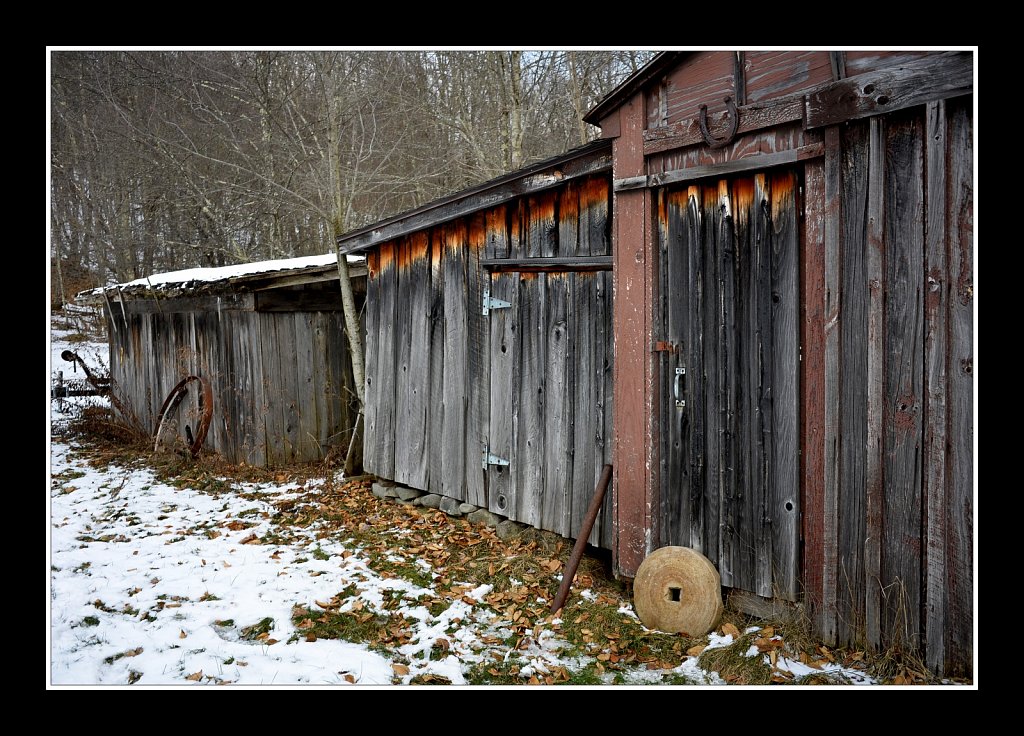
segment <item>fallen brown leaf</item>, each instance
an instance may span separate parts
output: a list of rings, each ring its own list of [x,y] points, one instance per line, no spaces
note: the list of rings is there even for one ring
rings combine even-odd
[[[351,684],[355,684],[356,680],[354,676],[351,674],[346,674],[345,673],[344,678],[347,682]]]
[[[182,639],[187,638],[187,636],[186,632],[183,631],[185,630],[180,630],[179,634],[179,638]]]
[[[392,663],[392,668],[396,674],[401,676],[409,674],[410,671],[408,666],[402,664],[396,663]]]
[[[731,635],[735,638],[739,638],[740,634],[738,628],[734,624],[730,623],[726,623],[721,626],[722,635]]]
[[[196,672],[185,677],[186,680],[193,681],[198,681],[202,679],[203,675],[203,671],[201,670]]]
[[[247,536],[241,540],[240,544],[250,544],[259,543],[259,537],[255,533],[251,533],[251,534]]]
[[[695,645],[686,650],[687,656],[699,656],[703,652],[707,645]]]

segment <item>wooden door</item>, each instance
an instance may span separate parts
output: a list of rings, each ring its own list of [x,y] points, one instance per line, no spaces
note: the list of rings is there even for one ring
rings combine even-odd
[[[611,272],[541,272],[495,271],[489,281],[490,308],[488,445],[485,452],[488,505],[492,512],[569,537],[577,536],[602,468],[611,459],[607,433],[611,427]],[[611,527],[598,521],[589,538],[592,544],[610,547]],[[610,493],[601,520],[610,513]]]
[[[660,345],[662,456],[661,543],[691,547],[705,554],[720,570],[722,584],[766,596],[796,600],[799,558],[800,501],[799,480],[798,182],[795,172],[774,171],[659,192],[659,234],[661,250],[661,312],[664,339]]]

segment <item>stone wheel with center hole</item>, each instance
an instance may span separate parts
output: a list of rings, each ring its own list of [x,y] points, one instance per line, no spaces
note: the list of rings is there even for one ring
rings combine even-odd
[[[672,633],[683,633],[693,636],[702,636],[716,626],[723,612],[720,576],[714,565],[703,555],[692,549],[679,546],[667,546],[656,550],[646,557],[638,569],[633,588],[635,611],[646,628]]]

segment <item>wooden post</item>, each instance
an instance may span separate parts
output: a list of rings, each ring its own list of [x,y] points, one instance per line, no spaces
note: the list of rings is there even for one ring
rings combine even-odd
[[[651,518],[655,512],[655,464],[652,460],[652,396],[654,379],[651,352],[653,345],[652,333],[653,259],[650,248],[650,192],[642,190],[615,192],[613,241],[614,269],[614,402],[615,406],[614,495],[614,517],[617,528],[614,549],[615,570],[626,577],[634,575],[647,552],[657,544]],[[645,115],[643,95],[637,95],[618,110],[621,134],[614,142],[613,180],[644,174],[643,133]]]

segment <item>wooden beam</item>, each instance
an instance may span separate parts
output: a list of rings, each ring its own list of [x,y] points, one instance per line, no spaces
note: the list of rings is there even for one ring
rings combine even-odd
[[[226,294],[222,296],[193,296],[161,297],[157,299],[125,299],[121,304],[127,314],[134,314],[196,312],[241,311],[254,311],[254,294],[246,293]]]
[[[817,91],[806,94],[805,127],[809,129],[890,112],[925,103],[973,93],[973,60],[971,52],[955,52],[866,73],[832,83]]]
[[[612,270],[613,264],[613,256],[571,256],[567,257],[533,258],[523,259],[481,259],[482,267],[494,272],[508,272],[512,271],[535,272],[563,272],[586,271],[601,271]]]
[[[768,154],[759,154],[748,156],[719,164],[692,167],[668,171],[647,176],[637,176],[614,180],[613,189],[617,192],[682,183],[704,178],[719,177],[740,172],[763,170],[771,167],[789,165],[801,161],[818,158],[824,155],[824,143],[813,143],[801,147]]]
[[[286,276],[267,280],[266,274],[239,277],[230,279],[228,283],[235,284],[256,280],[266,282],[257,287],[253,287],[254,291],[260,291],[304,284],[325,282],[338,280],[337,266],[330,266],[328,270],[315,273],[304,273]],[[365,266],[350,267],[349,271],[352,278],[366,277],[367,270]]]
[[[652,307],[647,298],[652,285],[648,280],[648,261],[654,256],[645,246],[649,228],[649,191],[640,190],[614,193],[613,251],[615,255],[614,286],[614,437],[614,474],[613,500],[615,535],[613,549],[616,574],[633,577],[654,541],[648,522],[651,510],[658,505],[650,498],[652,465],[648,461],[649,386]],[[642,95],[635,95],[619,109],[622,133],[614,142],[616,176],[636,176],[644,171],[641,133],[646,119]]]

